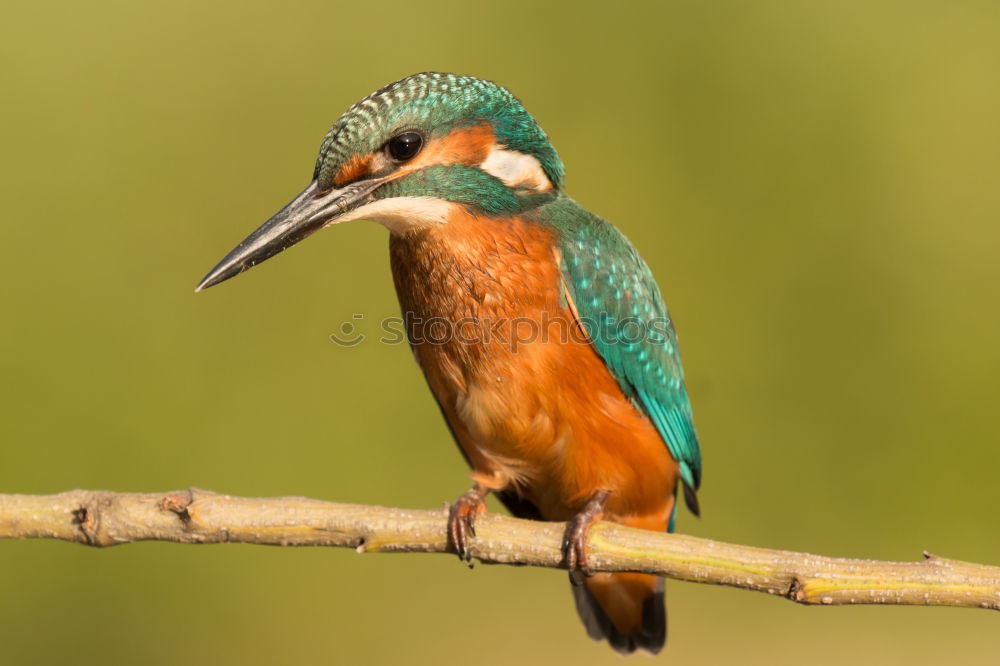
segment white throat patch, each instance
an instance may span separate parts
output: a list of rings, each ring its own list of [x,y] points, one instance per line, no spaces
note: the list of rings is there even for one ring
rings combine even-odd
[[[443,224],[456,207],[454,203],[430,197],[396,197],[376,201],[363,205],[336,219],[335,224],[362,219],[376,222],[387,228],[392,234],[402,234],[408,231]]]
[[[545,173],[539,161],[533,156],[519,152],[505,149],[496,144],[480,166],[482,170],[494,176],[502,181],[509,187],[517,187],[530,189],[540,192],[547,192],[552,190],[552,185]]]

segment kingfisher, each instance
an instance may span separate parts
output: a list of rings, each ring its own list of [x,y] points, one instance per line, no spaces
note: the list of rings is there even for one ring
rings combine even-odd
[[[391,270],[412,351],[457,445],[471,469],[472,488],[450,506],[447,539],[459,557],[470,564],[476,517],[487,509],[484,500],[491,492],[517,517],[567,523],[563,547],[577,611],[591,639],[606,640],[619,653],[659,652],[667,639],[663,579],[649,574],[590,572],[586,544],[591,524],[601,519],[641,529],[673,532],[679,489],[690,511],[697,516],[702,462],[673,325],[650,269],[622,233],[563,193],[564,166],[545,133],[512,92],[491,81],[451,73],[422,72],[391,83],[351,106],[325,134],[310,184],[220,261],[197,286],[198,291],[221,283],[286,249],[324,227],[355,220],[375,221],[388,229]],[[430,341],[428,322],[453,327]]]

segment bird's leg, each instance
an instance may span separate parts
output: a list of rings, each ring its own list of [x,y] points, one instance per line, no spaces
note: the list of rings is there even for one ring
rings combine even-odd
[[[588,577],[592,574],[588,571],[587,552],[587,542],[591,526],[602,518],[605,505],[609,496],[610,492],[606,490],[598,490],[590,499],[580,512],[575,515],[568,523],[564,537],[563,550],[567,567],[569,569],[571,582],[575,585],[582,584],[584,577]]]
[[[487,511],[484,499],[490,490],[480,483],[476,483],[471,489],[459,497],[450,507],[448,523],[448,539],[461,560],[470,564],[472,557],[468,545],[468,539],[475,536],[475,518],[478,514]]]

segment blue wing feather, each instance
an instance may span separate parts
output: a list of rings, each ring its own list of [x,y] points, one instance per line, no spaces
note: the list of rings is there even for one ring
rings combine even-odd
[[[685,385],[675,330],[651,272],[629,241],[609,223],[589,213],[567,198],[561,197],[540,211],[558,231],[558,243],[564,285],[593,344],[626,395],[649,416],[678,464],[688,506],[697,515],[698,510],[695,492],[701,481],[701,456]]]

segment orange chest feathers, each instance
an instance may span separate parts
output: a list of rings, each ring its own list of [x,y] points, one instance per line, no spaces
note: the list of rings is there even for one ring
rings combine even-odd
[[[455,213],[446,224],[391,238],[390,250],[394,280],[415,355],[478,480],[493,489],[513,488],[533,501],[547,519],[562,520],[573,514],[597,489],[613,490],[608,512],[625,516],[664,512],[677,469],[653,426],[626,398],[574,318],[562,289],[553,231],[519,219],[498,220]]]

